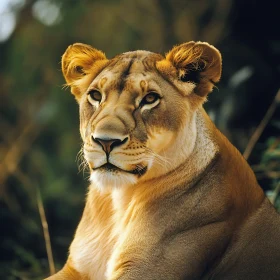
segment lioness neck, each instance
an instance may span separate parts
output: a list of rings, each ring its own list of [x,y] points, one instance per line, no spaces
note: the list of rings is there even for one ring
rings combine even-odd
[[[194,116],[194,118],[186,125],[185,130],[182,130],[173,144],[167,151],[163,151],[162,156],[164,155],[167,162],[164,166],[158,164],[155,168],[151,169],[152,174],[145,177],[137,184],[133,186],[128,186],[124,188],[119,188],[112,190],[112,200],[115,210],[120,209],[124,210],[132,200],[138,199],[144,202],[152,201],[158,197],[168,193],[179,186],[183,187],[185,189],[189,188],[198,181],[215,161],[219,154],[219,148],[213,136],[212,129],[216,129],[202,107],[200,108]]]
[[[243,193],[245,201],[253,189],[256,196],[256,204],[260,203],[264,196],[263,192],[257,182],[253,173],[244,159],[237,150],[215,126],[206,113],[203,108],[200,108],[195,115],[195,128],[192,134],[193,143],[188,139],[188,148],[184,147],[185,143],[180,137],[189,137],[186,132],[183,132],[177,137],[181,140],[174,142],[177,152],[171,147],[169,151],[166,151],[166,155],[174,155],[170,160],[171,164],[162,168],[165,172],[161,173],[157,176],[141,181],[137,185],[112,190],[112,200],[115,210],[120,209],[124,210],[134,199],[138,200],[142,202],[150,202],[165,194],[182,187],[186,191],[194,186],[200,180],[207,178],[209,172],[216,165],[222,166],[220,169],[220,180],[231,182],[229,189],[235,188],[234,193]],[[227,178],[227,173],[236,174],[233,178]],[[243,181],[249,182],[247,186],[243,186]],[[232,172],[226,172],[230,169],[236,169]],[[166,171],[167,166],[171,168]],[[254,204],[254,198],[251,202]]]

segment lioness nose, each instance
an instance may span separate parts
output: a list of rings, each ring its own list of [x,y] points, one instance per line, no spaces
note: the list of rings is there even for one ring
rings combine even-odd
[[[125,143],[128,139],[128,137],[122,140],[118,139],[108,139],[94,138],[92,135],[92,140],[98,144],[102,146],[103,149],[108,155],[115,147],[120,146]]]

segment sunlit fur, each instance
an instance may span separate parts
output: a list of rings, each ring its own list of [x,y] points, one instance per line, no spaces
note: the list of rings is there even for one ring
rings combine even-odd
[[[110,59],[106,58],[104,53],[81,43],[69,46],[62,58],[62,69],[65,79],[80,106],[80,130],[83,143],[79,158],[83,157],[81,167],[87,165],[90,173],[90,182],[84,212],[70,247],[68,260],[62,270],[48,279],[56,280],[151,280],[201,279],[230,280],[244,279],[249,280],[280,279],[280,219],[260,188],[252,171],[241,155],[217,129],[202,107],[209,93],[221,75],[221,56],[218,50],[206,42],[189,42],[175,47],[164,56],[145,51],[128,52]],[[109,153],[97,139],[109,140],[119,139]],[[151,104],[143,103],[144,97],[151,92],[159,94]],[[92,100],[91,90],[98,90],[102,96],[102,102]]]

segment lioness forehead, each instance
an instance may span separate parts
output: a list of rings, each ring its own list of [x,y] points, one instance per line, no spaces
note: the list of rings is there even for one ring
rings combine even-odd
[[[137,85],[143,88],[142,90],[149,85],[142,82],[149,80],[148,73],[159,73],[156,70],[156,63],[164,58],[161,55],[147,51],[137,50],[138,51],[127,52],[117,56],[110,60],[108,64],[100,73],[94,80],[93,86],[97,86],[102,89],[106,85],[110,84],[110,88],[121,92],[126,88],[131,88],[136,81],[138,81]]]
[[[111,59],[111,61],[116,61],[114,60],[121,61],[119,60],[126,61],[135,60],[147,62],[148,61],[152,63],[156,63],[155,62],[163,59],[162,55],[148,51],[142,50],[138,50],[134,51],[131,51],[120,54]]]

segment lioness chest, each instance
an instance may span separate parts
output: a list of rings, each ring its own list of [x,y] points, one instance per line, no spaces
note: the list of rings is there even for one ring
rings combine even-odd
[[[72,262],[75,269],[84,276],[90,279],[96,279],[100,280],[107,279],[114,268],[116,259],[122,250],[123,244],[127,244],[130,242],[128,237],[137,235],[135,231],[135,223],[138,224],[137,229],[141,230],[141,223],[138,223],[137,219],[132,218],[133,212],[135,208],[131,207],[123,211],[120,205],[115,205],[112,196],[103,195],[94,189],[89,192],[90,199],[88,198],[83,215],[75,236],[70,248],[70,254],[72,257]],[[117,201],[120,198],[116,197]]]
[[[89,279],[105,279],[105,276],[109,261],[118,238],[118,227],[112,215],[113,210],[110,197],[105,196],[103,197],[96,192],[95,196],[88,194],[96,199],[87,201],[83,216],[75,235],[75,237],[70,248],[70,256],[71,254],[74,268]]]

